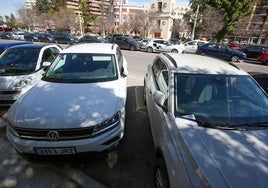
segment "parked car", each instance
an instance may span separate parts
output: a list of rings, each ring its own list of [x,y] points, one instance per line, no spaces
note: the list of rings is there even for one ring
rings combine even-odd
[[[89,35],[85,35],[79,39],[78,38],[78,43],[108,43],[108,41],[100,36],[96,34],[87,34]]]
[[[230,42],[228,43],[228,47],[229,47],[236,50],[241,50],[242,48],[242,46],[236,41],[232,41],[234,42]]]
[[[70,34],[66,33],[55,33],[54,35],[54,39],[55,43],[60,43],[73,44],[77,41],[76,40],[74,36]]]
[[[120,36],[124,36],[129,37],[129,35],[125,34],[118,33],[114,33],[112,34],[107,36],[107,40],[111,43],[114,43],[115,38]]]
[[[184,46],[182,45],[174,45],[169,42],[169,41],[162,39],[152,39],[154,40],[150,40],[144,47],[143,45],[142,51],[147,51],[148,53],[157,52],[163,52],[180,53],[184,53]]]
[[[242,51],[246,54],[247,58],[253,58],[257,59],[258,54],[262,51],[266,49],[268,49],[268,46],[256,45],[246,45],[248,46],[244,46],[241,50]]]
[[[24,32],[15,32],[13,35],[13,39],[18,40],[25,40],[24,37]]]
[[[196,53],[196,51],[198,47],[199,46],[203,44],[209,43],[207,42],[209,41],[199,40],[192,40],[194,41],[190,41],[183,44],[184,48],[184,52],[187,53]]]
[[[206,55],[218,58],[223,59],[228,61],[237,62],[242,59],[244,59],[246,58],[246,54],[240,51],[229,48],[227,45],[218,43],[208,43],[202,45],[197,48],[196,54],[205,55]]]
[[[263,64],[267,64],[268,60],[268,49],[267,49],[260,51],[257,57],[258,60]]]
[[[60,46],[54,45],[48,45],[48,46],[36,44],[24,44],[22,45],[18,45],[7,48],[0,56],[0,106],[11,106],[14,102],[31,88],[38,82],[39,82],[44,72],[43,67],[43,61],[52,61],[61,50]]]
[[[0,56],[2,52],[6,49],[12,46],[26,44],[32,44],[32,42],[20,41],[7,41],[3,42],[0,42]]]
[[[265,188],[268,184],[268,173],[267,169],[268,159],[268,98],[266,94],[249,74],[235,66],[222,60],[204,56],[198,56],[190,54],[159,54],[148,68],[144,81],[145,97],[152,135],[157,155],[157,162],[155,174],[156,187],[168,187],[172,188],[179,187],[252,187]]]
[[[52,43],[54,43],[55,39],[54,40],[54,35],[47,33],[39,33],[39,34],[38,38],[39,42]]]
[[[38,38],[39,34],[38,32],[25,32],[24,35],[25,42],[26,41],[38,42]]]
[[[268,73],[262,72],[249,72],[249,73],[258,83],[263,89],[268,95]]]
[[[3,39],[13,39],[13,33],[8,31],[4,32],[0,32],[0,38]]]
[[[70,158],[89,153],[93,154],[108,151],[112,149],[118,145],[124,134],[124,124],[125,118],[127,90],[127,63],[118,45],[107,43],[89,43],[74,45],[64,49],[51,65],[40,82],[29,91],[11,106],[7,113],[7,137],[19,153],[29,159],[39,159],[43,157],[44,159]]]
[[[119,36],[115,37],[113,42],[117,44],[121,49],[125,49],[133,51],[136,50],[140,50],[140,48],[141,44],[135,40],[129,37],[123,36]]]

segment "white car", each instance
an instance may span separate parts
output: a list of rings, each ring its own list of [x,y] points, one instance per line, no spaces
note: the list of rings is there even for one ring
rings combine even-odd
[[[57,45],[52,45],[30,44],[20,44],[8,48],[1,54],[0,59],[0,106],[5,106],[9,107],[20,97],[37,83],[40,81],[42,76],[44,72],[43,68],[44,68],[43,62],[53,61],[54,59],[62,49]]]
[[[67,155],[71,158],[77,156],[76,154],[97,153],[110,150],[118,145],[124,134],[125,110],[127,90],[127,63],[120,50],[116,44],[106,43],[90,43],[74,45],[63,50],[51,65],[40,82],[22,97],[13,104],[7,113],[7,137],[19,153],[30,159],[38,159],[45,155],[45,159],[60,158]]]
[[[195,54],[198,47],[199,46],[203,44],[208,43],[208,41],[200,40],[194,40],[187,42],[183,44],[181,45],[183,45],[185,49],[184,50],[185,53],[191,53]]]
[[[152,39],[154,40],[150,40],[147,44],[142,47],[142,50],[148,52],[148,53],[157,52],[163,52],[180,53],[184,53],[184,46],[182,45],[176,45],[172,44],[168,41],[163,39]]]
[[[268,182],[268,97],[254,79],[247,73],[234,65],[218,59],[190,54],[159,54],[148,68],[145,78],[145,98],[152,135],[157,155],[157,163],[155,173],[156,187],[172,188],[183,187],[220,187],[267,188]]]

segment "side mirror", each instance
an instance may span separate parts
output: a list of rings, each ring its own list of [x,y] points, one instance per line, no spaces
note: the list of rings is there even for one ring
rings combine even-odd
[[[49,67],[51,64],[51,62],[43,62],[43,67]]]
[[[152,96],[155,103],[161,107],[165,106],[164,105],[164,101],[165,103],[166,98],[164,93],[160,91],[155,91]]]
[[[127,77],[128,74],[127,69],[126,71],[124,67],[121,67],[121,74],[123,77]]]

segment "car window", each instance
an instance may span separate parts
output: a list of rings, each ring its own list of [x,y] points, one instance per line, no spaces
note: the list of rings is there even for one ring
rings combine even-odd
[[[40,49],[24,48],[26,49],[20,48],[16,48],[18,49],[9,49],[4,52],[3,53],[0,57],[0,69],[13,70],[17,73],[20,72],[20,73],[29,72],[35,71],[36,66],[38,57],[39,55]]]
[[[261,119],[265,119],[266,123],[268,119],[268,102],[267,97],[257,86],[250,76],[215,75],[204,75],[182,74],[175,74],[175,110],[177,116],[193,114],[200,119],[206,119],[206,121],[216,122],[220,123],[220,121],[227,122],[231,124],[246,123],[250,120],[255,122]]]
[[[42,59],[42,63],[46,61],[47,62],[52,62],[59,53],[59,50],[57,48],[53,47],[46,49],[43,54]]]
[[[157,59],[152,68],[153,68],[153,71],[156,82],[158,86],[158,89],[164,93],[165,93],[167,98],[168,94],[167,96],[168,88],[168,71],[167,66],[163,63],[161,59],[159,59],[161,58]]]
[[[105,81],[114,80],[118,78],[118,73],[117,73],[115,56],[112,54],[98,54],[76,53],[68,53],[66,54],[60,54],[54,61],[48,70],[43,79],[48,81],[61,82],[71,83],[80,82],[98,82]]]

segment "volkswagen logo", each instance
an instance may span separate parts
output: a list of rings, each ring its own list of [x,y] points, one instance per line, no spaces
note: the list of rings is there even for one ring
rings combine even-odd
[[[59,138],[59,133],[57,131],[53,130],[51,132],[50,130],[47,134],[47,138],[51,141],[57,141]]]

